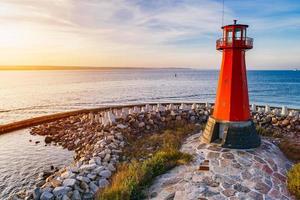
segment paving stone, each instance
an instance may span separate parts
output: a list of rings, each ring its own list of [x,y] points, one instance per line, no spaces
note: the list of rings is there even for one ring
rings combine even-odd
[[[281,174],[277,173],[274,173],[273,176],[277,178],[281,181],[285,183],[286,181],[286,177]]]
[[[202,180],[202,183],[206,184],[207,186],[214,187],[218,187],[220,183],[215,181],[215,180],[212,179],[212,177],[204,176]]]
[[[242,185],[243,184],[238,183],[234,185],[234,189],[239,192],[247,193],[251,190],[247,187]]]
[[[228,152],[224,153],[222,153],[222,157],[226,159],[232,159],[230,160],[234,159],[234,155],[232,153]]]
[[[273,185],[272,181],[271,181],[270,177],[265,177],[264,181],[268,186],[272,187]]]
[[[248,195],[254,199],[255,200],[264,200],[263,195],[259,193],[252,191],[248,194]]]
[[[222,193],[227,197],[234,196],[237,191],[233,189],[229,188],[222,191]]]
[[[175,196],[175,192],[173,192],[171,193],[164,198],[164,200],[173,200]]]
[[[232,187],[232,184],[231,184],[227,182],[222,182],[221,184],[223,188],[227,189]]]
[[[274,161],[273,159],[269,158],[266,159],[269,165],[272,169],[275,173],[278,169],[277,165]]]
[[[176,178],[172,178],[168,179],[165,181],[164,182],[162,185],[163,186],[167,186],[175,184],[182,180],[182,178],[178,177],[174,177]]]
[[[207,159],[214,159],[219,158],[220,154],[221,153],[213,152],[209,152],[207,155]]]
[[[232,163],[232,167],[236,168],[237,169],[242,169],[242,165],[238,163]]]
[[[207,146],[207,144],[203,143],[201,144],[196,148],[199,149],[205,149]]]
[[[219,151],[217,152],[221,151],[222,148],[218,146],[210,146],[206,149],[213,151]]]
[[[258,156],[254,156],[254,160],[255,160],[263,164],[267,164],[266,163],[263,159]]]
[[[237,162],[238,160],[238,164],[239,163],[244,166],[246,167],[250,167],[252,165],[252,161],[250,159],[242,158],[238,158]]]
[[[266,173],[270,175],[274,172],[273,171],[269,166],[265,164],[264,166],[263,164],[262,170]]]
[[[227,159],[221,159],[220,162],[220,167],[226,167],[231,165],[231,160]]]
[[[251,173],[247,170],[243,171],[241,174],[243,179],[247,180],[251,179],[252,176]]]
[[[280,191],[276,190],[277,189],[273,189],[269,192],[269,196],[272,198],[276,199],[280,199],[281,198],[281,194]]]
[[[264,194],[266,194],[270,191],[271,187],[262,182],[259,182],[255,184],[255,189],[261,193]]]
[[[219,192],[216,192],[211,190],[207,188],[201,193],[204,197],[211,197],[219,194]]]

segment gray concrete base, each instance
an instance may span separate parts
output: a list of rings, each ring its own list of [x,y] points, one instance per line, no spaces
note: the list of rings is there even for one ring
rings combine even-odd
[[[219,121],[213,118],[214,117],[209,117],[206,127],[202,136],[201,137],[201,141],[205,143],[217,143],[221,146],[226,148],[243,149],[255,148],[261,145],[261,140],[258,134],[257,134],[255,126],[252,120],[240,122],[233,122]]]

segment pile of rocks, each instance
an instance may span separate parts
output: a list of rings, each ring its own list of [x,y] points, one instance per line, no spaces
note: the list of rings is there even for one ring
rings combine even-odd
[[[97,191],[109,184],[109,178],[116,169],[116,165],[121,159],[126,159],[121,156],[122,150],[126,143],[126,135],[135,135],[138,137],[144,134],[149,134],[155,132],[159,132],[167,128],[188,123],[205,123],[211,111],[211,106],[208,104],[186,104],[176,105],[172,104],[166,105],[159,104],[155,105],[148,105],[129,107],[125,107],[121,109],[110,109],[92,113],[74,116],[34,127],[31,130],[31,134],[36,134],[45,136],[45,142],[63,146],[65,148],[75,151],[74,163],[70,166],[61,169],[50,176],[36,187],[34,190],[26,195],[26,199],[40,199],[44,200],[59,199],[93,199]]]
[[[290,138],[294,140],[300,136],[300,114],[298,110],[289,110],[289,112],[285,106],[282,107],[282,109],[276,108],[272,108],[271,110],[270,106],[266,105],[265,107],[258,107],[254,105],[253,104],[251,108],[252,110],[252,114],[254,122],[263,129],[263,133],[262,134],[266,136],[270,136],[278,139],[273,141],[278,142],[279,142],[281,138],[288,139]]]
[[[127,159],[122,156],[122,151],[126,143],[126,136],[130,135],[134,135],[138,138],[144,134],[149,134],[162,131],[167,128],[190,123],[194,123],[205,124],[213,108],[210,104],[193,104],[171,104],[143,105],[122,107],[105,109],[87,114],[81,114],[62,119],[37,126],[31,129],[31,134],[45,136],[45,142],[60,146],[75,151],[74,162],[71,166],[66,167],[59,170],[39,183],[34,190],[23,195],[21,199],[40,199],[44,200],[59,199],[93,199],[97,191],[109,184],[109,179],[115,170],[118,162]],[[267,106],[264,108],[253,105],[251,109],[254,118],[254,122],[267,129],[277,130],[281,133],[293,134],[299,136],[299,114],[296,110],[288,112],[284,107],[281,112],[276,108],[272,109]]]

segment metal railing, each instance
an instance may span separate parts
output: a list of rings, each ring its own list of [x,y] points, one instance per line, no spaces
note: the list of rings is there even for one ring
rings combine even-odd
[[[220,49],[233,47],[240,48],[251,49],[253,46],[253,38],[247,37],[229,37],[225,38],[221,38],[216,41],[216,45],[217,49]]]

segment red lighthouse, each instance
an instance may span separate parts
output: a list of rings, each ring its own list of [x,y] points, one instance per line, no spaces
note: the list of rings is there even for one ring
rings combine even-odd
[[[260,140],[250,116],[250,115],[247,80],[245,58],[245,51],[253,48],[253,39],[248,37],[246,33],[248,26],[249,25],[237,24],[235,19],[234,24],[223,26],[223,37],[216,42],[216,48],[223,52],[222,64],[220,73],[216,98],[213,115],[209,118],[203,135],[201,141],[207,143],[216,142],[220,144],[224,147],[244,149],[245,148],[252,148],[260,146]]]

